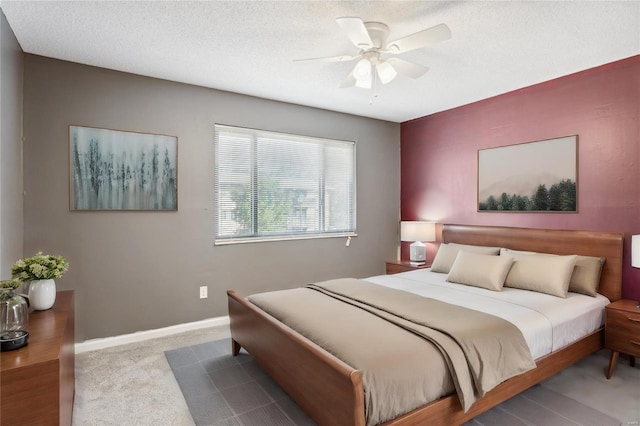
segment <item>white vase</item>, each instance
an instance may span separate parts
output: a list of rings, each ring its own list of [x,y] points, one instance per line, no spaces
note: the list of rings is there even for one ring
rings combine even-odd
[[[55,302],[56,294],[56,288],[54,279],[49,279],[45,280],[41,280],[31,281],[28,292],[29,301],[34,310],[46,310],[51,308]]]

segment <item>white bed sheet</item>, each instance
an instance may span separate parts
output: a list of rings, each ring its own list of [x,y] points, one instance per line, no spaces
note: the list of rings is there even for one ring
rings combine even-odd
[[[536,292],[505,287],[502,292],[498,292],[476,287],[446,282],[447,274],[435,273],[426,268],[413,271],[390,275],[384,275],[369,277],[364,280],[377,284],[410,292],[421,296],[428,297],[494,315],[511,322],[521,330],[534,358],[537,359],[561,348],[589,334],[602,326],[604,322],[604,308],[610,301],[600,294],[594,297],[569,292],[567,299]]]

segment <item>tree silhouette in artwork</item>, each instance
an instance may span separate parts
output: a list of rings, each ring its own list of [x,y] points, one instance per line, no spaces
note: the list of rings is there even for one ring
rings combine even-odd
[[[498,199],[492,195],[488,197],[484,201],[480,201],[478,205],[479,210],[492,211],[506,211],[510,210],[517,211],[576,211],[576,183],[570,179],[564,179],[559,182],[555,183],[548,188],[545,184],[540,184],[530,197],[526,195],[516,194],[509,195],[503,192]]]
[[[74,209],[143,209],[148,210],[177,208],[176,200],[177,188],[175,156],[170,156],[167,143],[149,142],[142,141],[139,145],[125,144],[118,141],[101,141],[99,137],[88,137],[83,141],[79,140],[78,134],[74,133],[72,139],[72,176]]]
[[[533,197],[533,210],[544,211],[548,210],[549,202],[549,193],[547,189],[545,184],[540,184]]]

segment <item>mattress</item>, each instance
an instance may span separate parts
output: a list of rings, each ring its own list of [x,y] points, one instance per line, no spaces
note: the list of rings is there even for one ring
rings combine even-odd
[[[402,290],[418,295],[443,301],[497,316],[510,322],[520,329],[535,360],[559,349],[587,335],[601,327],[604,322],[604,307],[611,301],[599,294],[595,297],[570,292],[566,299],[531,291],[504,287],[502,291],[498,292],[476,287],[447,282],[447,274],[435,273],[426,268],[413,271],[390,275],[384,275],[369,277],[364,280],[380,285]]]

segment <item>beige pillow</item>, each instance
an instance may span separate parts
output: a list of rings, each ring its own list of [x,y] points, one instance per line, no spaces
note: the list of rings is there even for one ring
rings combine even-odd
[[[444,243],[440,245],[431,267],[431,272],[449,273],[458,253],[460,250],[489,255],[497,255],[501,252],[499,247],[492,247],[468,245],[457,244],[453,243],[449,244]]]
[[[571,278],[577,259],[577,255],[565,256],[531,254],[533,255],[522,254],[514,256],[508,255],[503,257],[514,257],[515,260],[505,280],[504,286],[508,287],[524,289],[553,295],[559,297],[566,298]]]
[[[606,258],[600,257],[578,256],[569,287],[569,291],[583,294],[596,297],[599,287],[601,274]]]
[[[594,257],[578,255],[569,286],[569,291],[596,297],[599,288],[601,272],[606,259],[602,257]],[[552,254],[539,253],[533,252],[519,251],[501,248],[500,253],[502,255],[518,256],[520,254],[536,254],[550,256],[557,256]]]
[[[515,257],[522,254],[531,255],[535,255],[539,254],[546,255],[552,255],[554,254],[549,254],[541,253],[530,251],[526,251],[514,250],[506,248],[500,248],[500,255],[505,256],[505,255],[509,255]]]
[[[481,254],[465,251],[459,251],[447,277],[447,281],[484,288],[495,291],[501,291],[506,277],[515,259],[509,256],[500,256]]]

